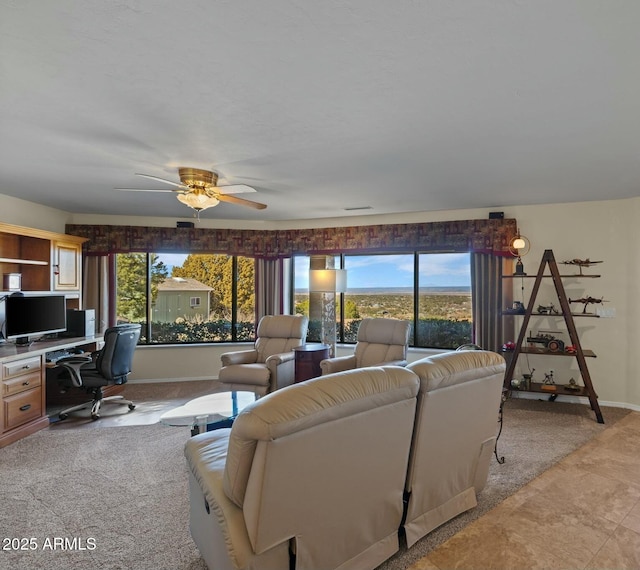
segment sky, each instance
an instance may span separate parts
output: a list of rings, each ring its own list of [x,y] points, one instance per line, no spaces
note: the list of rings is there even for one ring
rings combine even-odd
[[[413,261],[413,255],[379,255],[375,256],[361,256],[347,258],[348,285],[357,288],[370,286],[375,281],[377,287],[412,287],[414,270]],[[420,269],[419,278],[421,287],[460,286],[470,286],[470,254],[425,254],[420,256]],[[349,281],[349,272],[353,276]]]
[[[169,271],[169,275],[171,275],[171,271],[173,266],[181,266],[184,262],[188,254],[170,254],[162,253],[158,255],[159,260],[163,262],[167,266]]]
[[[347,288],[368,288],[413,287],[413,254],[393,254],[391,255],[367,255],[346,257],[347,281]],[[421,254],[420,259],[420,287],[465,286],[470,287],[470,255],[466,253],[454,254]],[[295,290],[308,289],[308,257],[296,257]],[[182,265],[187,254],[159,254],[159,258],[168,267],[170,273],[172,267]]]

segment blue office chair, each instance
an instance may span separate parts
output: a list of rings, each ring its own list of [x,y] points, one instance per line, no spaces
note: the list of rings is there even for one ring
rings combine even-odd
[[[56,364],[66,370],[58,379],[61,386],[85,388],[88,393],[93,395],[93,400],[64,410],[59,413],[59,419],[64,420],[72,412],[91,407],[91,417],[93,421],[100,417],[99,411],[103,402],[115,403],[129,406],[130,411],[136,408],[132,401],[126,400],[120,395],[104,397],[102,387],[109,385],[118,385],[126,383],[128,374],[131,373],[133,356],[141,331],[141,324],[124,324],[109,328],[105,331],[103,348],[89,356],[73,356],[60,359]]]

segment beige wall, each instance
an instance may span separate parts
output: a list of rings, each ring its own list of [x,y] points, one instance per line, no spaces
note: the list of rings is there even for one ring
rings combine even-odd
[[[71,214],[52,208],[0,194],[0,222],[21,226],[62,233],[64,232],[66,223],[71,223]]]
[[[544,249],[552,249],[558,261],[577,258],[605,261],[585,272],[602,274],[600,279],[571,279],[564,281],[568,296],[573,298],[585,295],[607,299],[602,307],[615,310],[615,318],[575,319],[583,347],[593,349],[598,357],[587,361],[601,404],[624,405],[640,409],[640,387],[635,349],[640,325],[640,253],[635,245],[639,243],[640,197],[626,200],[492,208],[518,220],[520,231],[531,240],[531,252],[523,259],[527,273],[536,274]],[[230,345],[185,347],[143,347],[137,351],[134,372],[130,381],[215,378],[218,372],[221,353],[230,349]],[[140,225],[162,225],[158,218],[132,218],[125,220],[108,216],[71,215],[36,205],[0,195],[0,221],[58,231],[64,229],[64,223],[126,223]],[[238,227],[271,229],[450,220],[488,217],[489,208],[435,212],[422,212],[393,216],[367,216],[329,220],[278,222],[259,224],[202,221],[202,227]],[[568,358],[531,356],[528,363],[536,369],[535,377],[553,369],[557,382],[566,383],[571,376],[579,377],[575,359]],[[531,328],[554,330],[562,330],[562,319],[540,318],[531,322]],[[555,294],[549,279],[538,296],[538,300],[553,302]],[[521,298],[521,281],[513,280],[515,299]],[[518,372],[526,371],[526,358],[521,356]],[[524,284],[526,296],[534,279],[525,279]],[[573,273],[573,267],[560,265],[561,273]],[[422,356],[422,352],[412,352],[411,359]],[[173,226],[176,220],[165,220],[167,226]]]
[[[531,239],[531,251],[523,260],[527,274],[536,274],[544,249],[552,249],[558,262],[577,258],[605,261],[583,271],[590,274],[601,274],[601,279],[563,279],[568,298],[579,298],[587,295],[598,298],[603,297],[607,302],[600,305],[591,305],[588,310],[593,311],[602,308],[615,311],[615,318],[574,318],[583,348],[591,348],[598,357],[586,359],[595,389],[602,403],[631,403],[640,407],[640,392],[638,388],[638,372],[634,354],[640,317],[636,300],[639,291],[637,242],[638,199],[572,204],[518,207],[509,210],[518,221],[521,232]],[[537,369],[535,375],[553,369],[558,382],[566,383],[571,376],[580,378],[575,359],[530,357],[529,364]],[[536,325],[548,330],[561,330],[562,318],[531,318],[530,328]],[[545,282],[537,298],[542,301],[558,299],[550,279]],[[559,264],[560,274],[575,274],[574,267]],[[521,283],[514,279],[514,298],[519,299],[521,294]],[[530,290],[533,279],[525,280],[525,294]],[[583,305],[573,305],[575,311],[580,312]],[[520,357],[519,362],[526,366],[526,358]]]

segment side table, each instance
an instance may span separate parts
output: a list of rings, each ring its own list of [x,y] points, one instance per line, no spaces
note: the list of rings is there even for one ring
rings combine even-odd
[[[296,383],[320,376],[321,374],[320,362],[324,359],[329,358],[330,350],[330,345],[315,343],[317,344],[306,344],[294,348],[295,358],[295,381]]]

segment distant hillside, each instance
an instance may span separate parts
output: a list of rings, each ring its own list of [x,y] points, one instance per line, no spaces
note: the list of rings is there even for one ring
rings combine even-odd
[[[347,294],[356,295],[409,295],[413,294],[413,287],[391,287],[389,288],[350,288]],[[459,286],[457,287],[422,287],[418,290],[421,295],[471,295],[471,288],[468,286]],[[296,289],[295,292],[298,295],[303,295],[309,292],[305,289]]]

